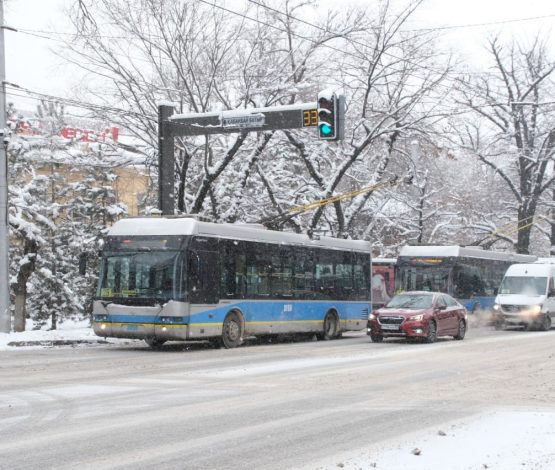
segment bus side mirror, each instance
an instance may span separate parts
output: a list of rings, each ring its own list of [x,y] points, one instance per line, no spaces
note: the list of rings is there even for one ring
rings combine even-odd
[[[555,297],[555,289],[550,289],[548,292],[548,297]]]
[[[84,275],[86,274],[87,266],[87,254],[86,252],[82,252],[79,256],[79,273],[80,275]]]
[[[494,296],[498,295],[498,288],[494,288],[493,291],[493,295],[496,295]]]

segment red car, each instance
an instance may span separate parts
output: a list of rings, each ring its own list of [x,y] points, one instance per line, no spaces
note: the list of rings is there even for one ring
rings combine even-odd
[[[452,336],[458,340],[464,339],[467,327],[467,313],[465,308],[449,295],[437,292],[416,291],[397,294],[383,307],[370,314],[367,326],[367,331],[373,342],[382,342],[385,337],[419,338],[428,343],[434,342],[438,336]]]

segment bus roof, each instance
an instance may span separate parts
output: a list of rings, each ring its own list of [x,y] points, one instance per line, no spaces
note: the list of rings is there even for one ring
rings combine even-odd
[[[116,222],[108,231],[108,236],[143,236],[194,235],[250,241],[324,247],[334,249],[357,251],[370,253],[371,245],[369,241],[343,239],[328,237],[315,237],[311,239],[307,235],[269,230],[254,224],[235,224],[206,222],[187,217],[138,217],[122,219]]]
[[[408,245],[401,248],[399,256],[406,257],[463,257],[487,259],[494,260],[513,261],[516,263],[532,263],[537,260],[537,256],[500,252],[488,251],[475,246],[471,247],[464,247],[455,245],[449,246],[410,246]]]

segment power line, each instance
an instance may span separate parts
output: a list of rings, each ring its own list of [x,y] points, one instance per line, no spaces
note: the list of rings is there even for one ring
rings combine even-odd
[[[223,82],[228,81],[243,79],[245,75],[213,74],[209,72],[202,74],[207,77],[216,77]],[[27,35],[60,43],[66,45],[68,44],[65,40],[32,33],[30,30],[23,30],[19,29],[18,32]],[[155,59],[142,58],[112,51],[110,53],[117,57],[122,57],[136,61],[138,61],[152,65]],[[271,74],[267,73],[265,74],[249,74],[247,78],[262,79],[267,78],[271,76]],[[168,57],[159,57],[158,59],[174,66],[174,61]],[[330,76],[321,72],[320,74],[310,74],[314,77],[323,78]],[[95,37],[103,39],[109,39],[112,37],[108,36],[99,35]],[[128,37],[123,38],[122,39],[132,40],[137,38]],[[197,75],[203,75],[196,72],[194,73]],[[176,89],[175,91],[180,91]]]
[[[33,91],[29,89],[13,84],[4,82],[5,86],[8,88],[25,93],[25,94],[10,92],[8,93],[12,96],[16,96],[30,98],[39,100],[56,101],[73,106],[90,110],[107,111],[128,116],[132,116],[149,119],[157,122],[157,116],[151,116],[125,109],[95,104],[87,102],[57,96]]]
[[[425,28],[420,28],[401,30],[401,32],[435,31],[441,30],[477,27],[502,24],[520,22],[551,18],[555,17],[555,14],[550,14],[548,15],[538,16],[495,21],[494,22],[453,25],[435,27]],[[246,0],[249,2],[266,9],[285,15],[290,18],[308,25],[328,32],[332,32],[320,27],[319,26],[289,14],[273,8],[254,0]]]
[[[67,35],[75,35],[72,33],[58,32],[41,30],[19,29],[21,33],[49,40],[60,42],[66,45],[66,41],[36,33]],[[212,7],[220,9],[278,30],[282,32],[287,32],[287,31],[274,25],[259,20],[240,13],[203,0],[197,0]],[[327,29],[262,4],[253,0],[247,0],[250,2],[268,10],[284,15],[292,19],[328,33],[332,32]],[[428,70],[432,70],[442,75],[444,72],[394,55],[388,52],[383,52],[383,54],[399,61],[403,61],[416,67]],[[321,45],[357,59],[366,59],[366,57],[347,52],[323,43]],[[147,63],[152,64],[152,60],[144,58],[133,57],[126,54],[111,52],[116,56],[120,56]],[[110,36],[98,35],[97,38],[112,39],[137,39],[127,36]],[[295,36],[312,42],[317,45],[319,42],[308,37],[300,35],[297,33],[290,33]],[[468,75],[492,75],[492,72],[464,72]],[[241,78],[244,76],[231,76],[227,75],[224,79],[231,80]],[[173,59],[165,57],[159,57],[159,59],[173,64]],[[366,47],[368,45],[350,38],[353,43]],[[438,86],[451,90],[449,86],[438,83]],[[260,75],[254,76],[249,76],[255,78],[263,78],[268,75]],[[412,73],[413,77],[423,80],[424,78]],[[319,77],[326,77],[329,75],[319,75]],[[445,75],[452,75],[448,71]],[[206,74],[212,77],[215,75]],[[433,28],[428,29],[433,31]]]
[[[32,99],[38,101],[46,100],[49,101],[56,101],[76,107],[89,110],[97,110],[117,113],[125,116],[146,117],[153,121],[157,118],[139,113],[118,108],[98,105],[91,103],[35,92],[21,87],[6,83],[6,87],[16,90],[21,90],[22,94],[11,91],[7,92],[10,96],[14,96]],[[510,103],[486,103],[473,106],[473,108],[457,107],[444,107],[438,109],[438,113],[453,115],[462,115],[474,112],[477,109],[512,106]],[[516,102],[512,104],[517,104],[541,106],[555,105],[555,101],[537,103],[522,103]],[[437,106],[441,104],[437,102],[426,102],[424,101],[419,104],[430,106]],[[73,116],[87,120],[87,116],[82,116],[75,115]]]
[[[259,6],[267,10],[286,16],[286,17],[314,28],[327,33],[338,34],[333,31],[297,17],[260,3],[255,0],[246,0],[251,3]],[[440,74],[444,73],[443,71],[437,70],[394,55],[384,51],[383,54],[397,60],[403,61],[411,65],[428,70],[432,70]],[[491,72],[466,72],[466,74],[475,75],[491,75]],[[351,37],[351,42],[367,48],[367,44],[356,40]],[[227,10],[233,13],[258,22],[260,21],[233,11]],[[342,52],[345,54],[350,55],[356,58],[352,53]],[[217,8],[223,8],[213,4],[209,4]],[[423,78],[413,74],[414,77],[422,79]],[[208,3],[204,0],[197,0],[206,3]],[[283,33],[288,31],[280,29]],[[408,31],[420,31],[418,30],[405,30]],[[302,38],[303,37],[293,33],[291,33]],[[422,29],[422,31],[429,31],[426,29]],[[323,46],[328,47],[325,43]],[[309,40],[311,38],[303,38]]]
[[[257,19],[227,8],[211,3],[206,0],[197,0],[197,1],[233,14],[260,24],[300,38],[321,46],[331,49],[359,60],[368,60],[366,56],[354,54],[334,47],[328,44],[317,41],[309,37],[303,36],[297,33],[283,29],[270,23],[267,23]],[[392,58],[426,70],[432,70],[440,74],[444,72],[411,61],[383,51],[383,54]],[[259,5],[268,10],[277,12],[297,21],[303,22],[313,27],[332,34],[334,32],[321,27],[281,12],[270,7],[257,3]],[[367,44],[350,39],[354,43],[365,47],[369,46]],[[423,78],[413,74],[413,77],[423,79]]]
[[[456,25],[441,26],[437,27],[423,28],[404,30],[408,32],[427,31],[436,31],[454,29],[472,28],[477,27],[497,25],[503,24],[532,21],[551,18],[555,17],[555,14],[551,14],[547,15],[539,16],[532,17],[520,18],[508,20],[503,20],[491,22]]]

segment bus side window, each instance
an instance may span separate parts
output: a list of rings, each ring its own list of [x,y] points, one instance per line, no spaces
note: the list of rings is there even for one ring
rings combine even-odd
[[[189,283],[188,286],[190,301],[195,302],[197,298],[195,294],[199,289],[199,275],[200,273],[199,258],[198,254],[194,251],[190,251],[188,254],[188,259],[187,263],[188,271],[188,279]]]
[[[313,298],[314,283],[312,251],[304,247],[295,247],[293,261],[294,259],[293,274],[293,294],[295,298],[302,299]]]
[[[241,298],[245,297],[247,290],[247,282],[246,261],[246,257],[244,254],[240,254],[236,253],[235,258],[235,290],[236,296]]]
[[[236,298],[239,296],[237,290],[237,275],[236,260],[237,242],[230,240],[221,240],[219,246],[220,256],[222,266],[221,273],[220,286],[221,296],[224,298]]]

